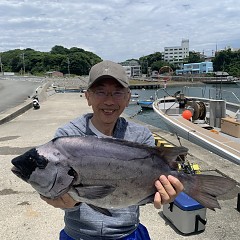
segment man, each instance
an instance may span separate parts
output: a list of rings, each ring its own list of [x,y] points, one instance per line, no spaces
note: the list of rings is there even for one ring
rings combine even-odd
[[[120,116],[124,110],[128,105],[131,95],[129,88],[129,83],[124,68],[120,65],[110,61],[102,61],[91,68],[89,76],[88,90],[85,94],[88,104],[93,110],[93,114],[87,114],[71,121],[67,124],[57,130],[55,137],[64,136],[77,135],[81,136],[86,135],[94,135],[104,137],[112,137],[154,146],[154,139],[151,133],[146,127],[127,121]],[[41,197],[48,203],[55,207],[65,209],[65,227],[60,234],[60,240],[85,240],[114,239],[128,240],[126,239],[146,240],[150,239],[147,230],[143,225],[139,223],[139,206],[132,206],[122,209],[110,209],[111,216],[107,216],[94,210],[84,203],[78,203],[67,194],[59,198],[54,200]],[[162,204],[171,202],[183,188],[179,180],[172,176],[160,176],[158,180],[155,182],[156,190],[154,201],[154,206],[159,209]]]

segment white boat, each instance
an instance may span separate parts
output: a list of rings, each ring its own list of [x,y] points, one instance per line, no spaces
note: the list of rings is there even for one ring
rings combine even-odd
[[[170,132],[174,133],[218,155],[240,165],[240,104],[227,102],[224,100],[219,100],[208,98],[186,96],[182,93],[179,92],[173,96],[168,96],[155,100],[153,104],[153,108],[163,122],[165,122]]]
[[[133,93],[132,95],[131,93],[131,98],[139,98],[139,94],[137,93]]]
[[[131,97],[129,103],[130,105],[135,104],[137,104],[139,96],[139,94],[138,93],[135,93],[131,94]]]
[[[137,105],[138,100],[137,99],[133,99],[131,98],[129,102],[129,105],[135,105],[136,104]]]

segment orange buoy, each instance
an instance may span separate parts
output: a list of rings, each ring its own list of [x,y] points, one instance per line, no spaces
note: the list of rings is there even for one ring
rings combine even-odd
[[[219,133],[217,130],[213,129],[210,130],[210,131],[216,134],[220,134]]]
[[[192,116],[192,112],[189,110],[184,110],[182,113],[182,117],[187,120],[190,120]]]

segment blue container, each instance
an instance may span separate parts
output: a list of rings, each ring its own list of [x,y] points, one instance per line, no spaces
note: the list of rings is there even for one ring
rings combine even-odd
[[[174,204],[184,211],[191,211],[201,209],[205,207],[203,206],[198,202],[186,194],[187,193],[182,192],[175,198],[174,203]]]

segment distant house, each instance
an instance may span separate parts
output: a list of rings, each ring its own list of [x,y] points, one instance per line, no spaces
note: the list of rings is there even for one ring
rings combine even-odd
[[[16,74],[13,72],[2,72],[2,75],[7,76],[14,76]]]
[[[123,66],[125,70],[128,77],[129,79],[131,76],[131,67],[129,66]]]
[[[47,74],[46,75],[49,77],[63,77],[63,73],[58,71],[50,71],[45,73]]]
[[[141,66],[139,65],[135,65],[137,66],[123,66],[124,70],[125,68],[126,73],[129,78],[131,77],[135,78],[133,77],[140,77],[141,75]]]
[[[122,63],[121,64],[124,68],[128,77],[130,78],[131,77],[140,77],[142,73],[141,72],[141,67],[138,62],[139,61],[134,60],[130,60]]]
[[[213,63],[211,62],[202,62],[198,63],[191,63],[185,64],[183,65],[183,69],[177,70],[176,69],[176,73],[177,75],[186,74],[200,74],[213,72]]]

